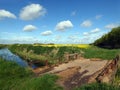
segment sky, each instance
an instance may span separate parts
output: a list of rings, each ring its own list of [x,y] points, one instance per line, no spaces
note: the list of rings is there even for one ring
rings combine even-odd
[[[94,41],[110,31],[112,28],[120,26],[120,9],[119,4],[120,6],[120,0],[0,0],[0,44],[24,43],[46,43],[67,44],[86,44],[93,43]]]

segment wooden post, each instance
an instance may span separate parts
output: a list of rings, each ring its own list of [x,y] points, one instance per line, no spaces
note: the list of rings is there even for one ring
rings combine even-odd
[[[45,65],[48,66],[48,60],[45,60]]]

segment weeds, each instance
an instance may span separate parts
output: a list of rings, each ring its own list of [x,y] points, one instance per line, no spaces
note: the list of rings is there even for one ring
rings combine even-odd
[[[120,90],[120,87],[111,85],[110,84],[102,83],[94,83],[90,84],[84,85],[75,89],[76,90]]]
[[[49,74],[44,75],[40,77],[33,77],[33,73],[28,69],[21,67],[15,63],[10,61],[6,61],[2,59],[0,59],[0,90],[64,90],[55,83],[58,78],[57,76]]]

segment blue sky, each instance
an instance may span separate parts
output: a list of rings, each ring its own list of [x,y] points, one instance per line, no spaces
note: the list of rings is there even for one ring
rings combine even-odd
[[[60,43],[69,44],[82,44],[91,43],[95,41],[95,40],[99,38],[106,33],[108,33],[111,29],[120,25],[120,9],[119,4],[120,6],[120,0],[0,0],[0,43]]]

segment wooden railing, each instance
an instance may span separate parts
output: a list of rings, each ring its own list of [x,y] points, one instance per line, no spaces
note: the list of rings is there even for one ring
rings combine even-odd
[[[65,61],[75,60],[79,58],[79,54],[77,53],[71,54],[67,53],[64,55]]]
[[[117,71],[118,67],[120,63],[120,55],[117,55],[109,64],[105,66],[105,67],[99,75],[97,76],[96,81],[100,83],[103,82],[108,83],[112,83],[114,78],[115,78],[115,75]]]

